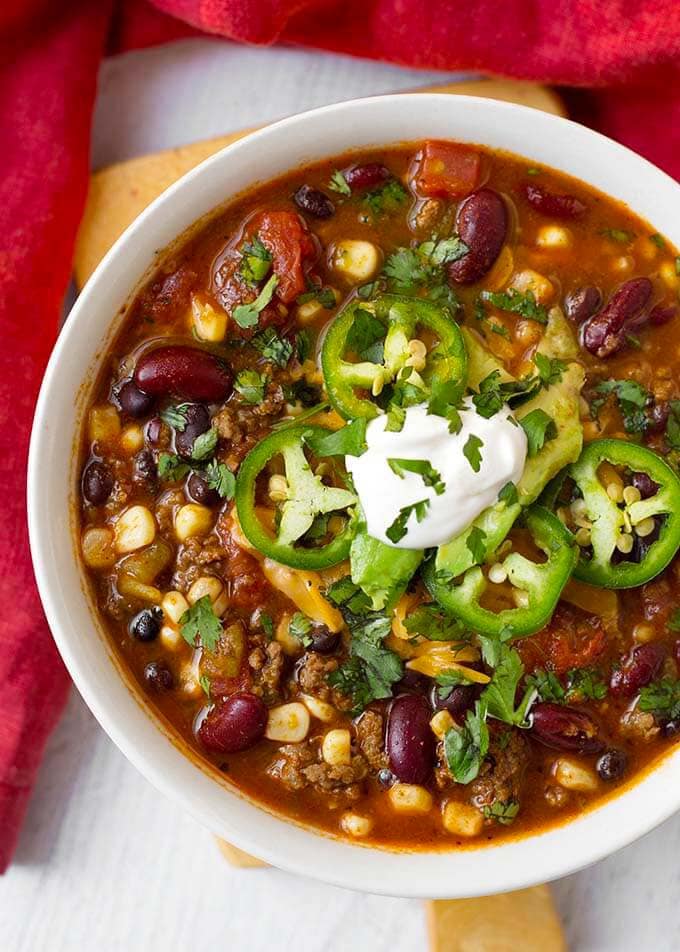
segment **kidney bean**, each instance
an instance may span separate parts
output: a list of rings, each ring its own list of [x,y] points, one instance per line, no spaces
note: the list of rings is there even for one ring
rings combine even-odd
[[[398,697],[392,702],[387,726],[386,745],[390,768],[397,778],[403,783],[421,784],[426,782],[430,776],[434,765],[435,751],[434,735],[429,725],[432,713],[430,705],[422,695],[405,694]]]
[[[592,718],[585,713],[566,706],[547,702],[542,702],[535,705],[532,710],[532,722],[531,735],[546,746],[563,751],[575,751],[581,753],[594,753],[600,751],[604,745],[599,735],[599,728]]]
[[[340,643],[340,632],[331,632],[327,626],[322,624],[312,626],[309,633],[311,640],[308,650],[321,654],[331,654],[336,650]]]
[[[598,288],[591,286],[586,286],[572,291],[566,296],[564,303],[564,308],[567,317],[575,323],[580,325],[594,315],[601,305],[602,301],[601,293]]]
[[[196,438],[210,429],[211,421],[207,408],[201,404],[191,404],[183,408],[183,415],[186,421],[184,429],[175,431],[175,447],[178,454],[190,458]]]
[[[564,219],[570,219],[578,217],[586,211],[586,206],[577,198],[568,194],[559,194],[551,192],[533,183],[526,183],[524,190],[525,196],[529,204],[540,213],[547,216]]]
[[[140,390],[133,379],[129,379],[120,386],[116,395],[121,410],[129,416],[136,419],[140,418],[151,412],[155,403],[154,397]]]
[[[379,163],[367,163],[355,166],[343,172],[345,180],[351,189],[363,189],[377,187],[393,175],[387,167]]]
[[[660,326],[667,323],[675,317],[677,313],[677,308],[673,305],[663,306],[659,304],[652,309],[649,316],[649,323],[655,326]]]
[[[481,694],[481,688],[474,685],[458,685],[453,688],[446,698],[442,699],[439,695],[439,690],[435,687],[432,692],[431,699],[436,711],[447,710],[454,718],[459,717],[472,707]]]
[[[645,320],[645,310],[652,293],[652,283],[647,277],[633,279],[624,283],[613,293],[605,306],[582,326],[582,344],[587,351],[601,359],[611,356],[624,346],[626,334],[640,326]]]
[[[610,691],[617,697],[627,698],[637,694],[640,689],[650,683],[659,671],[664,660],[665,654],[665,647],[659,642],[650,642],[635,646],[623,661],[620,667],[613,671],[610,680]]]
[[[323,192],[318,189],[313,188],[305,184],[300,187],[293,195],[293,200],[297,207],[303,212],[317,219],[327,219],[333,216],[335,212],[335,208],[329,197]]]
[[[622,750],[614,748],[608,748],[598,759],[596,763],[596,768],[599,778],[606,782],[611,782],[620,779],[626,771],[628,760],[627,754]]]
[[[246,692],[240,692],[230,696],[212,708],[202,722],[198,730],[198,736],[205,747],[212,751],[223,753],[231,753],[245,750],[253,746],[263,737],[267,722],[267,707],[259,697]]]
[[[210,403],[222,401],[230,394],[232,386],[232,374],[224,361],[207,351],[181,345],[160,347],[145,353],[139,360],[135,369],[134,378],[137,385],[143,392],[156,396],[167,396],[171,394],[184,399]]]
[[[161,661],[155,661],[147,664],[144,669],[144,678],[147,684],[154,690],[160,692],[170,690],[174,685],[174,679],[172,673],[165,663]]]
[[[657,493],[659,488],[658,484],[651,479],[648,474],[641,472],[637,473],[634,473],[631,478],[631,483],[640,493],[643,499],[649,498],[653,496]]]
[[[113,489],[114,483],[114,478],[108,466],[100,460],[93,460],[87,464],[84,470],[82,480],[82,492],[85,499],[93,505],[98,506],[103,505],[108,499]]]
[[[456,261],[450,263],[447,268],[449,280],[457,284],[466,284],[478,281],[488,272],[498,257],[506,237],[508,226],[508,212],[504,201],[498,193],[488,188],[483,188],[474,192],[460,204],[456,218],[456,229],[461,239],[468,246],[468,253]]]
[[[187,481],[186,487],[188,495],[194,502],[207,506],[213,506],[219,504],[220,498],[218,491],[210,487],[206,479],[198,473],[193,472],[189,477]]]

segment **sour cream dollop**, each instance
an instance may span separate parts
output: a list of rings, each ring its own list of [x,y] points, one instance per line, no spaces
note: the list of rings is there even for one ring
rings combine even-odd
[[[488,419],[479,415],[471,401],[466,400],[460,414],[462,425],[458,433],[450,433],[448,420],[428,413],[424,404],[406,409],[404,427],[398,432],[386,431],[387,417],[382,415],[370,421],[366,431],[367,450],[359,457],[345,456],[345,465],[351,475],[365,515],[369,535],[397,548],[422,549],[444,544],[464,530],[482,511],[496,502],[500,491],[509,481],[517,484],[523,472],[527,453],[526,435],[507,405]],[[400,477],[387,462],[396,459],[426,461],[439,476],[444,488],[440,494],[426,484],[420,474],[403,470]],[[408,516],[405,535],[398,541],[391,541],[386,534],[403,509],[425,499],[429,501],[420,522],[414,510]],[[478,447],[479,461],[475,460],[474,445]],[[476,473],[469,456],[479,468]]]

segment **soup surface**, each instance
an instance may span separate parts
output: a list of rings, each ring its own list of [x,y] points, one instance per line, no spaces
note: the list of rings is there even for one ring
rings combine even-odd
[[[436,141],[343,156],[295,171],[236,200],[172,252],[134,301],[95,390],[82,439],[81,542],[83,559],[110,639],[155,709],[232,783],[276,811],[334,833],[386,845],[438,849],[495,840],[566,820],[634,777],[671,744],[680,725],[680,610],[674,558],[680,542],[680,330],[677,313],[680,260],[667,240],[617,202],[557,172],[497,151]]]

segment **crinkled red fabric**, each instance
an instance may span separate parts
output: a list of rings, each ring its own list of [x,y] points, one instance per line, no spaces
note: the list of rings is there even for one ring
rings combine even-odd
[[[0,606],[0,871],[9,863],[47,736],[62,709],[69,683],[44,621],[32,574],[25,518],[25,471],[30,425],[41,376],[56,334],[59,312],[70,272],[73,244],[86,193],[90,124],[98,64],[106,46],[113,52],[205,33],[253,44],[289,43],[430,69],[478,71],[575,87],[568,99],[577,117],[641,152],[677,178],[680,174],[680,33],[677,0],[478,0],[190,0],[60,0],[5,0],[0,6],[0,315],[3,344],[0,361]]]

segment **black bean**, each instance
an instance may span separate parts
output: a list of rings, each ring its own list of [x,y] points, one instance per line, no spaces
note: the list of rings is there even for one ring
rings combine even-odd
[[[431,680],[425,675],[419,672],[406,668],[401,679],[393,685],[392,692],[395,697],[401,694],[408,693],[426,694],[430,691],[431,685]]]
[[[626,770],[628,759],[626,753],[622,750],[614,748],[607,748],[598,759],[596,763],[596,769],[599,776],[603,781],[610,782],[620,779],[624,774]]]
[[[211,424],[209,412],[205,406],[199,403],[186,405],[183,409],[182,414],[185,418],[186,424],[182,430],[175,430],[175,447],[178,454],[185,457],[191,456],[195,440],[209,429]]]
[[[157,467],[152,451],[145,449],[137,453],[134,459],[133,472],[133,478],[134,482],[150,490],[154,488],[157,478]]]
[[[145,609],[133,617],[130,622],[129,627],[130,634],[137,640],[143,642],[148,642],[153,640],[157,637],[161,627],[162,619],[162,612],[159,608],[155,607],[149,609]]]
[[[92,460],[85,467],[82,479],[82,493],[87,501],[96,506],[103,505],[108,499],[113,489],[114,483],[114,478],[108,466],[100,460]]]
[[[379,785],[384,789],[388,789],[396,782],[396,778],[392,771],[387,768],[382,768],[377,772],[376,778]]]
[[[221,499],[217,490],[211,488],[204,476],[195,472],[189,476],[186,486],[186,491],[188,495],[194,502],[207,506],[214,506],[218,504]]]
[[[331,632],[327,626],[323,625],[314,625],[309,632],[311,643],[308,650],[321,654],[330,654],[336,650],[340,642],[340,632]]]
[[[632,475],[631,483],[640,493],[643,499],[649,498],[655,495],[658,491],[659,487],[657,483],[653,481],[649,475],[643,472],[637,472]]]
[[[672,737],[676,735],[680,732],[680,719],[673,719],[664,723],[661,728],[661,732],[664,737]]]
[[[144,678],[148,685],[155,690],[160,692],[170,690],[174,685],[174,678],[172,673],[164,662],[159,661],[155,661],[147,664],[144,669]]]
[[[293,201],[301,211],[317,219],[327,219],[333,216],[335,211],[335,207],[330,199],[324,192],[306,185],[302,185],[293,196]]]
[[[670,414],[670,407],[668,402],[655,402],[650,408],[645,411],[647,419],[646,433],[660,433],[665,430]]]
[[[147,423],[145,431],[145,438],[148,444],[153,447],[157,447],[160,446],[165,426],[160,417],[154,417]]]
[[[144,416],[151,412],[155,403],[155,398],[141,390],[135,383],[133,379],[129,379],[122,384],[117,391],[117,400],[122,411],[126,414],[136,419]]]

